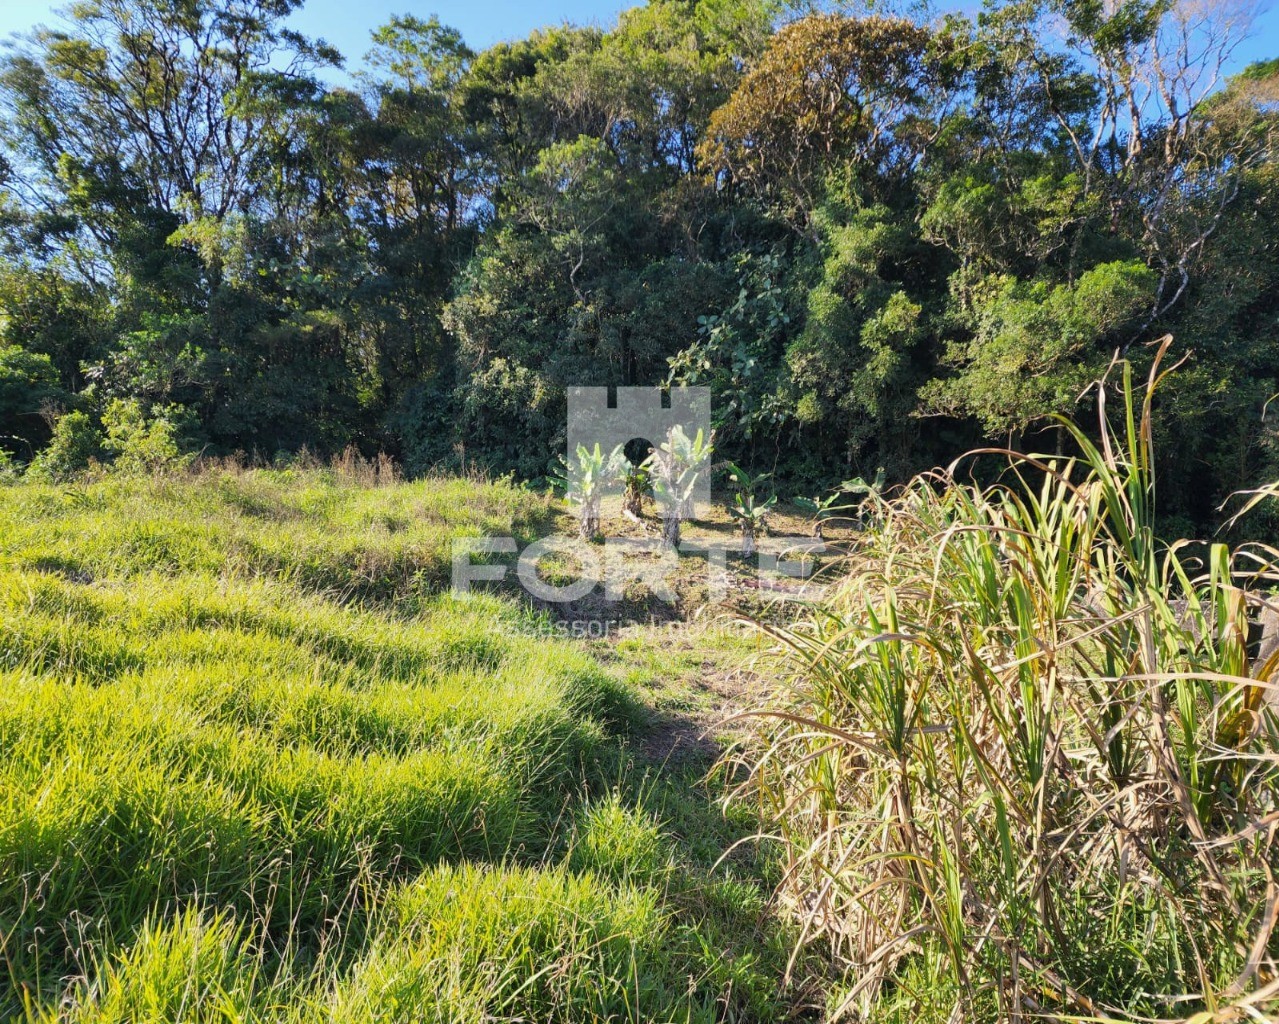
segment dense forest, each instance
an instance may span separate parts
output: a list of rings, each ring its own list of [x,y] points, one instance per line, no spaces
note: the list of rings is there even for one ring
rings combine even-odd
[[[566,385],[709,384],[720,452],[797,490],[884,468],[894,481],[987,441],[1045,449],[1067,442],[1042,419],[1069,410],[1117,353],[1148,363],[1153,341],[1170,333],[1185,364],[1160,390],[1165,511],[1203,525],[1235,488],[1279,477],[1279,432],[1267,402],[1279,389],[1279,60],[1226,77],[1250,5],[1169,0],[991,0],[976,18],[866,5],[790,5],[771,0],[654,0],[623,14],[614,28],[555,26],[477,53],[439,21],[400,16],[377,31],[358,71],[343,77],[344,54],[287,26],[300,0],[87,0],[6,52],[0,72],[0,433],[8,461],[54,477],[117,451],[181,449],[271,459],[284,452],[388,451],[411,473],[466,465],[537,481],[563,447]]]

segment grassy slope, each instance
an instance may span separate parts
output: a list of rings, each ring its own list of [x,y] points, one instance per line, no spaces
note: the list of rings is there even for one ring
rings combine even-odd
[[[531,537],[552,520],[545,501],[506,486],[435,480],[370,490],[318,473],[257,472],[168,482],[112,480],[69,489],[22,484],[0,487],[0,933],[0,1013],[92,1020],[244,1019],[470,1021],[486,1016],[543,1021],[773,1019],[785,943],[766,914],[758,864],[710,865],[737,835],[696,782],[706,764],[695,755],[656,766],[645,740],[654,692],[678,705],[681,673],[702,675],[705,656],[687,649],[658,656],[634,637],[605,651],[539,637],[516,606],[497,598],[444,596],[452,537],[485,532]]]

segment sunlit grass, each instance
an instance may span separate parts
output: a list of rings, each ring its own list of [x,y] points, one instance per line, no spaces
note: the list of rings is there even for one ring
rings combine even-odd
[[[986,453],[1007,466],[1001,483],[987,488],[964,482],[961,466],[919,478],[876,510],[878,523],[849,560],[845,577],[807,622],[773,630],[784,686],[768,696],[755,716],[760,743],[741,758],[751,775],[742,790],[778,827],[786,860],[785,892],[809,939],[820,939],[845,968],[845,985],[830,995],[829,1010],[879,1020],[1165,1019],[1207,1021],[1272,1019],[1279,1005],[1275,824],[1279,798],[1279,733],[1272,702],[1278,661],[1249,644],[1249,624],[1275,583],[1276,551],[1163,544],[1155,533],[1151,440],[1155,378],[1141,394],[1124,369],[1116,427],[1103,420],[1100,445],[1068,423],[1077,458]]]
[[[108,479],[67,488],[15,483],[0,489],[0,1012],[91,1021],[370,1020],[708,1021],[772,1013],[781,947],[757,882],[711,871],[712,859],[686,849],[675,829],[716,836],[728,829],[689,776],[645,783],[626,741],[648,716],[632,689],[581,645],[545,638],[512,600],[447,593],[453,537],[482,533],[527,536],[547,522],[547,501],[507,485],[447,480],[364,488],[322,472],[206,473],[176,480]]]

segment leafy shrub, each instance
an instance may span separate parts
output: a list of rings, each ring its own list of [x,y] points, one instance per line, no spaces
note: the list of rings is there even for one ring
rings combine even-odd
[[[103,447],[115,455],[115,468],[128,473],[150,473],[170,471],[183,468],[190,463],[192,456],[182,452],[180,441],[183,426],[188,417],[182,406],[166,406],[155,410],[150,421],[144,415],[138,400],[113,399],[107,406],[102,416],[106,434]]]
[[[82,411],[74,411],[62,415],[56,422],[50,443],[36,455],[29,466],[28,473],[35,479],[55,481],[66,480],[88,468],[92,460],[101,454],[103,443],[101,431],[94,424],[88,414]]]
[[[694,498],[698,483],[710,471],[714,445],[713,437],[706,437],[700,428],[694,438],[689,438],[681,426],[677,424],[669,432],[666,440],[650,454],[645,464],[652,483],[654,496],[662,507],[664,542],[673,547],[679,544],[681,522],[694,516]]]
[[[570,503],[576,505],[580,538],[585,541],[592,541],[600,532],[601,505],[606,489],[611,485],[626,478],[631,467],[625,456],[623,446],[619,445],[607,454],[597,442],[591,450],[580,444],[576,449],[577,475],[567,496]]]
[[[58,373],[48,355],[30,352],[19,346],[13,345],[6,347],[0,346],[0,446],[16,440],[33,446],[48,435],[41,412],[46,407],[63,403],[70,397],[61,387]]]
[[[743,543],[742,556],[749,558],[755,554],[756,536],[768,534],[768,517],[777,501],[776,494],[764,499],[757,494],[770,474],[754,477],[741,468],[730,462],[728,467],[735,498],[729,512],[739,524]]]

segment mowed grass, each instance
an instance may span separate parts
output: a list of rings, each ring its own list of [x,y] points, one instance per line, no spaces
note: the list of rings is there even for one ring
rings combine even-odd
[[[374,1020],[695,1021],[774,1019],[786,943],[771,922],[754,868],[739,861],[712,871],[713,860],[736,836],[690,773],[667,778],[637,760],[627,736],[642,732],[650,713],[629,683],[579,645],[547,638],[510,598],[448,594],[452,539],[486,533],[531,538],[551,520],[546,500],[503,484],[437,479],[373,489],[325,472],[255,471],[158,480],[113,478],[69,488],[13,483],[0,489],[0,1016],[102,1021]]]

